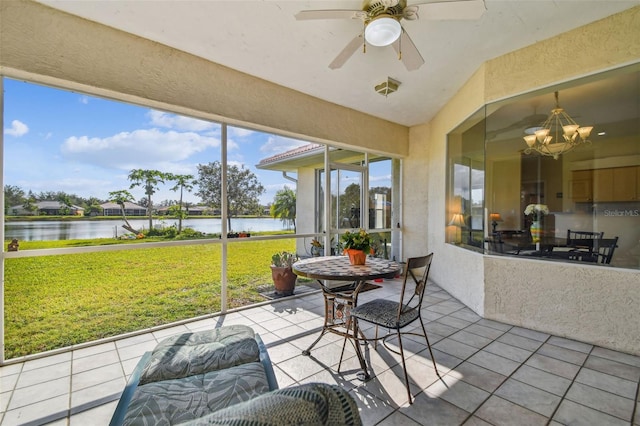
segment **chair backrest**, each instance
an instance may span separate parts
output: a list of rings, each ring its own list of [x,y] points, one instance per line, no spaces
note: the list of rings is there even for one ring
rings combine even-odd
[[[490,252],[497,253],[504,253],[504,244],[498,233],[494,234],[494,235],[487,237],[486,241],[488,244],[488,248]]]
[[[397,319],[400,321],[400,317],[414,310],[420,310],[421,308],[433,255],[433,253],[425,256],[408,258],[404,270],[403,284],[401,293]]]
[[[593,240],[598,240],[603,238],[604,232],[577,231],[576,231],[568,230],[567,233],[567,246],[581,245],[585,245],[587,247],[593,247]]]
[[[612,239],[601,239],[597,240],[594,244],[594,252],[597,252],[598,260],[597,258],[597,263],[610,264],[616,247],[617,247],[618,238],[617,236]]]

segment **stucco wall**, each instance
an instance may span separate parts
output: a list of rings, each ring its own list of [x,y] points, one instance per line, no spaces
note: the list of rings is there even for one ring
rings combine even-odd
[[[572,265],[514,258],[485,256],[445,243],[445,224],[446,134],[485,103],[592,73],[640,61],[640,6],[633,9],[489,61],[477,72],[429,124],[412,128],[410,134],[410,152],[422,156],[405,161],[405,179],[412,178],[413,174],[423,175],[421,168],[426,170],[428,209],[418,232],[405,233],[406,247],[419,247],[416,241],[427,235],[429,250],[436,252],[431,276],[437,283],[479,314],[488,318],[547,332],[635,354],[640,354],[640,271],[594,266]],[[540,57],[567,58],[563,61],[546,61],[539,68]],[[414,207],[405,209],[408,216],[415,213]]]
[[[614,269],[597,265],[583,266],[569,263],[545,262],[529,259],[515,259],[485,255],[484,262],[485,284],[485,316],[496,320],[627,352],[638,354],[640,350],[640,315],[637,310],[640,305],[640,272],[636,270]]]
[[[166,109],[207,119],[223,120],[233,124],[248,124],[294,136],[305,135],[320,141],[334,141],[338,144],[347,144],[394,155],[405,155],[408,151],[408,128],[309,96],[230,69],[169,47],[73,16],[28,0],[0,0],[0,73],[11,77],[73,89],[97,95]]]
[[[434,258],[430,274],[430,278],[480,315],[483,315],[483,284],[484,278],[482,256],[449,244],[445,244],[445,232],[454,231],[445,226],[448,222],[445,209],[446,171],[446,134],[454,127],[475,111],[484,101],[484,67],[481,67],[445,107],[431,123],[411,128],[410,137],[410,155],[404,159],[404,182],[412,182],[404,185],[403,193],[404,213],[403,232],[405,257],[415,256],[425,252],[434,252]]]

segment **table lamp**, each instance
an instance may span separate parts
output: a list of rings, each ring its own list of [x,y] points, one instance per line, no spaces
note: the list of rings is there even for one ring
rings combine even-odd
[[[458,228],[462,228],[466,226],[465,220],[463,215],[460,213],[455,213],[457,214],[453,214],[452,218],[448,225],[449,226],[454,226]],[[456,242],[458,242],[459,241],[456,234]]]
[[[489,216],[493,228],[492,232],[494,233],[496,232],[496,228],[498,224],[498,222],[502,222],[502,219],[500,213],[491,213]]]

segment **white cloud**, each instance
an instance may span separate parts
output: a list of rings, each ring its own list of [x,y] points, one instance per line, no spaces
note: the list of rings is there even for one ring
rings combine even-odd
[[[369,180],[371,182],[391,182],[391,175],[389,174],[384,175],[374,176],[370,175]]]
[[[5,128],[4,131],[5,134],[16,137],[20,137],[28,133],[29,129],[27,125],[18,120],[13,120],[11,123],[11,127],[9,128]]]
[[[273,155],[285,152],[299,147],[308,144],[309,142],[302,141],[285,137],[273,135],[269,139],[265,144],[260,147],[260,151],[265,153],[269,155]]]
[[[230,137],[234,136],[239,138],[243,138],[248,137],[252,135],[257,132],[252,130],[238,127],[230,126],[228,128],[228,133]]]
[[[88,96],[83,96],[85,95],[81,96],[80,95],[79,102],[83,104],[88,104],[90,99]]]
[[[71,137],[65,140],[61,147],[61,151],[64,156],[84,163],[127,170],[134,168],[146,168],[150,167],[160,170],[162,166],[167,172],[172,164],[186,159],[209,148],[220,146],[220,140],[190,132],[181,133],[173,131],[163,132],[157,129],[150,130],[136,130],[132,132],[122,132],[106,138],[91,138],[87,136]]]
[[[216,123],[189,117],[181,116],[156,110],[150,110],[147,114],[152,125],[166,128],[190,131],[196,131],[198,132],[212,129],[220,125]]]

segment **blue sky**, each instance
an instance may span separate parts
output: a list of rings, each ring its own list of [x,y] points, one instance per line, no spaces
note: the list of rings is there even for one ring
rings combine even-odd
[[[220,124],[186,117],[138,106],[4,78],[4,184],[18,186],[26,192],[60,191],[85,197],[93,196],[106,200],[110,191],[130,188],[127,176],[132,169],[153,169],[176,174],[191,174],[197,177],[197,165],[220,160]],[[262,159],[307,143],[271,134],[229,127],[228,136],[228,160],[230,164],[243,165],[253,171],[266,190],[260,201],[265,205],[273,200],[275,193],[286,185],[292,188],[292,183],[283,179],[281,173],[259,170],[253,167]],[[169,190],[170,185],[165,185],[153,197],[154,205],[165,199],[178,199],[178,194]],[[137,201],[145,195],[140,188],[130,190]],[[185,194],[185,200],[193,202],[200,201],[194,194]]]

